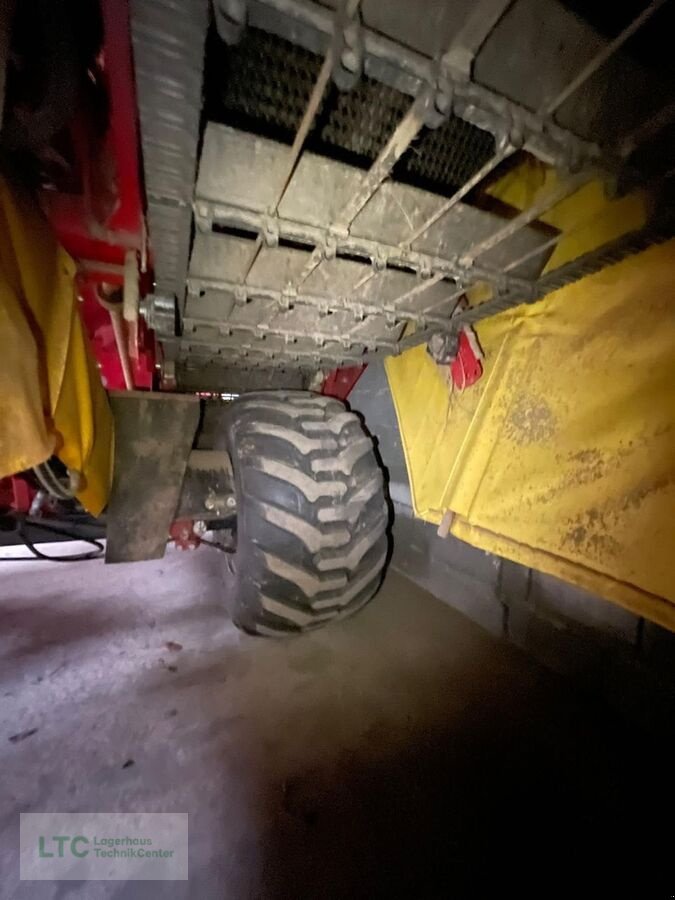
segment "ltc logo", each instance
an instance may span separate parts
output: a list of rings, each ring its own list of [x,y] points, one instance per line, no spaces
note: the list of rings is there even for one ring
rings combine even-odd
[[[55,856],[61,858],[70,855],[81,858],[86,857],[89,853],[89,849],[78,849],[78,846],[89,844],[89,839],[83,836],[79,835],[73,837],[64,835],[58,835],[47,838],[41,835],[38,841],[38,854],[40,858],[54,858]]]

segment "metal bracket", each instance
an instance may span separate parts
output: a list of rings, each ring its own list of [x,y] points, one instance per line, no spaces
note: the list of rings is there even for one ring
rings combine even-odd
[[[278,246],[279,242],[279,225],[276,216],[266,214],[262,220],[262,234],[265,245],[272,248]]]
[[[330,260],[335,258],[337,250],[337,239],[335,235],[330,232],[326,233],[324,241],[321,248],[323,258],[326,260]]]
[[[212,4],[215,23],[219,36],[227,45],[235,45],[241,40],[247,23],[247,0],[213,0]]]
[[[382,272],[387,268],[388,260],[388,256],[382,248],[378,246],[375,253],[371,258],[372,269],[376,272]]]
[[[108,509],[106,562],[118,562],[162,558],[170,526],[175,516],[187,461],[199,421],[200,405],[194,395],[125,391],[111,393],[110,400],[115,422],[115,456],[112,491]]]
[[[177,332],[177,306],[175,297],[162,296],[150,294],[141,300],[139,306],[139,311],[146,321],[149,328],[155,331],[159,338],[175,337]]]
[[[245,306],[248,301],[248,291],[244,285],[236,285],[233,292],[235,303],[239,306]]]
[[[426,88],[432,92],[428,108],[425,115],[425,125],[432,129],[438,128],[448,120],[453,111],[454,93],[454,85],[445,68],[441,63],[437,62],[433,67],[431,84]]]
[[[344,6],[336,19],[333,43],[333,67],[332,74],[333,80],[340,91],[348,91],[354,88],[362,76],[364,63],[364,46],[360,19],[358,9],[350,18]]]
[[[231,462],[228,454],[224,451],[210,450],[192,450],[188,457],[179,500],[175,515],[175,519],[195,519],[205,521],[216,518],[222,518],[236,513],[236,500],[234,489]]]
[[[279,308],[284,311],[289,311],[294,308],[294,304],[297,298],[297,291],[291,286],[286,286],[281,292],[279,298]]]

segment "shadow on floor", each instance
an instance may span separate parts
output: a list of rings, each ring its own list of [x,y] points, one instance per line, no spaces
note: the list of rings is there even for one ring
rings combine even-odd
[[[164,561],[119,567],[31,567],[0,598],[0,759],[3,793],[0,809],[0,897],[200,898],[483,897],[488,892],[548,895],[566,889],[582,895],[601,883],[603,896],[618,882],[624,892],[640,881],[640,896],[670,896],[673,871],[668,828],[661,823],[672,807],[670,744],[656,744],[458,614],[392,571],[375,601],[354,619],[300,638],[274,642],[236,633],[222,611],[223,577],[216,554],[168,554]],[[18,813],[49,810],[189,812],[191,877],[188,883],[18,883]],[[8,738],[37,729],[20,743]]]

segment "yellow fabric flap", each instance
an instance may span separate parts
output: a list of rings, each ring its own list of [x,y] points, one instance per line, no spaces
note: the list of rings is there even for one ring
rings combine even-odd
[[[70,468],[80,473],[82,487],[76,496],[93,515],[102,512],[110,491],[113,427],[111,412],[76,309],[74,262],[57,243],[46,220],[29,198],[13,194],[4,180],[0,179],[0,378],[0,478],[25,470],[56,454]]]
[[[476,545],[571,580],[675,629],[675,315],[675,241],[649,250],[555,292],[536,305],[523,306],[480,323],[477,330],[486,358],[486,373],[478,384],[462,393],[450,391],[446,377],[421,347],[387,360],[386,367],[400,426],[416,515],[437,523],[447,509],[456,513],[451,532]]]

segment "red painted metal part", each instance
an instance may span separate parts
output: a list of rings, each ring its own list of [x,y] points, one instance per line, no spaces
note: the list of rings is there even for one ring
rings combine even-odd
[[[327,376],[322,386],[321,393],[344,401],[348,396],[366,367],[366,365],[360,366],[342,367],[334,370]]]
[[[91,346],[99,368],[104,386],[110,390],[124,390],[125,384],[120,358],[115,341],[110,314],[98,301],[99,285],[90,281],[79,283],[80,313],[90,340]],[[153,334],[146,326],[143,320],[139,320],[135,349],[129,341],[129,354],[135,388],[152,389],[155,367],[155,344]]]
[[[10,509],[16,512],[26,514],[29,512],[32,502],[37,492],[35,487],[28,482],[20,475],[13,476],[0,479],[0,509]]]
[[[459,335],[458,350],[457,355],[450,365],[451,376],[455,387],[460,391],[476,383],[483,374],[482,355],[475,332],[471,326],[464,326]]]
[[[105,386],[109,389],[125,389],[125,383],[109,311],[99,303],[99,297],[112,289],[124,287],[124,265],[127,252],[132,251],[136,257],[141,297],[149,291],[152,284],[146,252],[144,197],[142,186],[137,112],[127,0],[100,0],[103,28],[103,46],[91,75],[105,87],[109,108],[108,128],[102,138],[95,130],[86,110],[81,108],[68,128],[80,193],[45,191],[42,196],[42,204],[60,243],[78,264],[77,288],[80,314]],[[139,319],[137,325],[124,324],[134,387],[152,389],[155,372],[156,341],[143,320]],[[28,514],[37,489],[20,474],[0,480],[0,508]]]
[[[201,539],[194,529],[194,521],[190,519],[177,519],[172,523],[169,533],[169,539],[174,541],[177,548],[181,550],[192,550],[197,548],[201,544]]]
[[[109,313],[97,301],[102,292],[124,287],[124,264],[127,251],[135,253],[141,296],[149,290],[151,283],[146,256],[146,239],[137,114],[127,0],[100,0],[103,28],[103,45],[92,77],[105,86],[109,107],[108,127],[102,139],[94,130],[85,110],[79,111],[69,130],[82,190],[80,194],[44,193],[43,202],[60,242],[78,264],[78,288],[81,313],[105,386],[111,389],[125,389],[125,383]],[[141,320],[137,326],[124,323],[135,388],[152,388],[155,368],[155,340]]]
[[[104,84],[109,102],[109,117],[108,128],[103,141],[98,139],[82,110],[70,128],[84,191],[78,195],[52,194],[48,199],[50,218],[66,250],[76,259],[123,266],[126,249],[132,249],[142,254],[144,245],[144,221],[141,184],[139,176],[139,146],[129,24],[128,3],[117,0],[100,0],[103,23],[103,46],[98,58],[98,70],[91,75]]]

